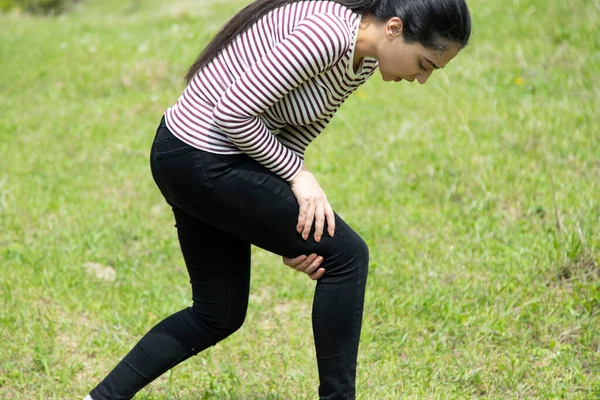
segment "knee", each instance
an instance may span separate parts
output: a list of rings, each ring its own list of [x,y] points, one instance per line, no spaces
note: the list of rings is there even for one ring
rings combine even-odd
[[[202,326],[204,331],[209,335],[215,344],[231,335],[242,327],[245,320],[247,307],[234,307],[232,306],[228,313],[209,316],[205,310],[201,310],[196,307],[191,307],[190,310],[194,316],[198,324]]]
[[[354,250],[353,252],[357,262],[364,266],[365,269],[368,268],[369,258],[369,249],[366,243],[358,234],[353,245]]]
[[[232,316],[228,322],[225,325],[222,330],[223,338],[229,336],[238,330],[242,327],[245,320],[246,314],[246,307],[244,309]]]
[[[329,259],[330,263],[324,267],[326,271],[324,278],[328,276],[331,279],[335,279],[338,283],[345,282],[365,285],[368,273],[369,257],[369,249],[365,241],[359,235],[352,231],[352,234],[344,237],[344,246],[338,249],[335,255]]]
[[[368,273],[369,257],[369,249],[367,244],[361,237],[357,235],[352,247],[353,248],[351,252],[356,264],[357,272],[361,280],[365,281]]]

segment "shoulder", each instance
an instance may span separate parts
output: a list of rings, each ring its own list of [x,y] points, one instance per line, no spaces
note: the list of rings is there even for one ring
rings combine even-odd
[[[358,15],[345,6],[333,1],[301,1],[288,4],[290,14],[301,16],[298,21],[301,22],[315,21],[313,22],[327,25],[350,32],[355,21],[358,20]]]
[[[307,16],[298,22],[294,31],[303,33],[321,45],[332,46],[341,52],[348,50],[352,44],[353,35],[352,34],[352,28],[348,20],[339,15],[327,12],[319,12]]]

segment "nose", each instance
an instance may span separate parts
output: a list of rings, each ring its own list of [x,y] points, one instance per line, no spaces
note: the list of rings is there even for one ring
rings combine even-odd
[[[417,75],[417,79],[420,84],[425,84],[431,75],[431,73],[434,71],[425,71],[427,72],[423,72]]]

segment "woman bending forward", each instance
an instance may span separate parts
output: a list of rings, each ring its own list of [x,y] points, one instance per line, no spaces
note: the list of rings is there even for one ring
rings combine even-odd
[[[229,336],[243,325],[248,304],[251,244],[282,256],[286,265],[306,273],[317,281],[312,310],[312,322],[319,376],[319,399],[355,399],[355,379],[369,256],[365,241],[333,211],[323,190],[302,158],[307,146],[324,129],[342,103],[379,68],[383,81],[398,82],[404,80],[425,83],[433,71],[446,66],[468,42],[472,25],[465,0],[296,1],[290,0],[257,0],[235,15],[205,48],[186,75],[187,86],[178,101],[164,113],[151,149],[151,168],[156,184],[173,210],[178,236],[192,287],[193,305],[168,317],[153,327],[89,394],[92,400],[128,399],[167,370]]]

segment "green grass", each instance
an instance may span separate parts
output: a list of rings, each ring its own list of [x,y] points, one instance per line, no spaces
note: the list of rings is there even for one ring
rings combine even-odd
[[[372,257],[359,362],[358,397],[364,399],[556,398],[591,399],[600,397],[600,106],[600,5],[599,1],[471,0],[475,32],[470,46],[425,85],[384,84],[377,73],[343,106],[324,134],[308,149],[307,159],[337,212],[364,237]],[[90,0],[65,17],[45,18],[9,14],[0,17],[0,110],[0,338],[0,399],[81,399],[155,322],[190,304],[191,295],[170,212],[151,179],[148,163],[150,144],[163,111],[177,100],[183,88],[181,77],[215,30],[244,3]],[[318,381],[309,318],[314,282],[284,266],[278,257],[253,248],[251,301],[245,326],[233,336],[165,374],[137,396],[141,399],[315,399]],[[95,277],[89,263],[112,267],[117,272],[115,281]]]

